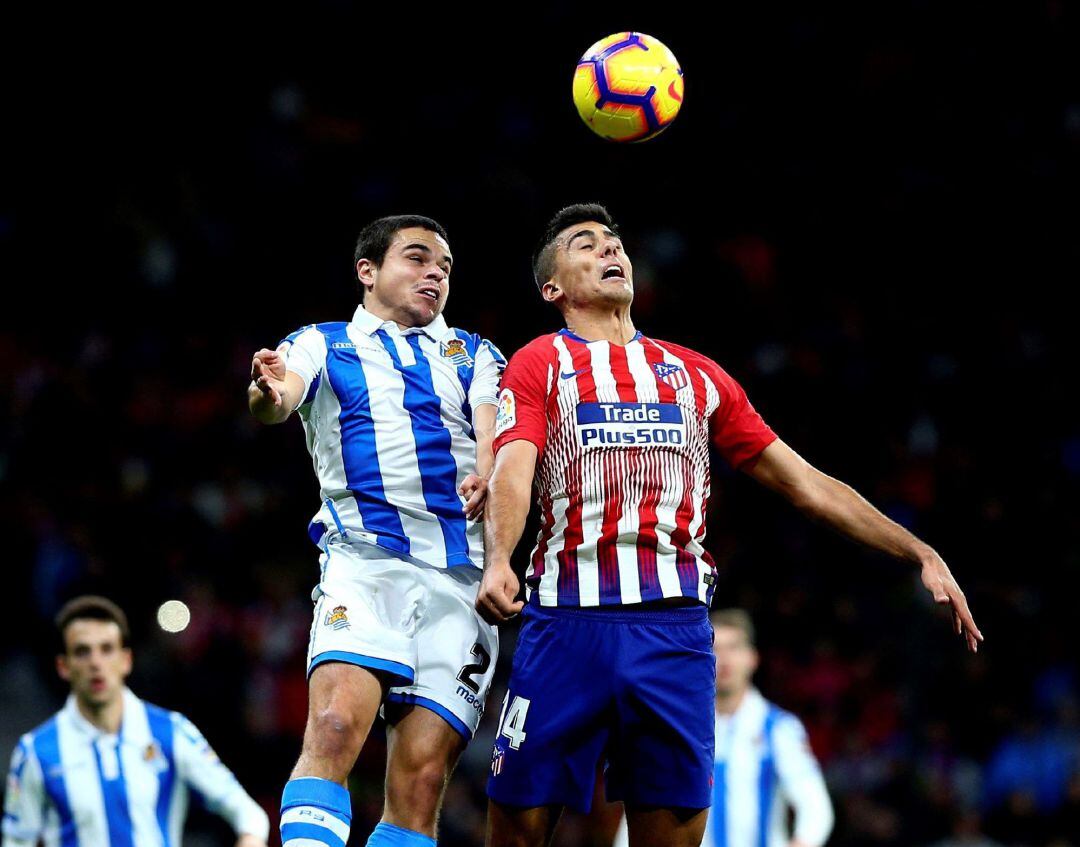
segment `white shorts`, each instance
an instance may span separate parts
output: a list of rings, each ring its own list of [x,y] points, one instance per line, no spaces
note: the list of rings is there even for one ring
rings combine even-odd
[[[352,544],[330,539],[321,558],[322,578],[312,595],[315,605],[308,655],[308,674],[325,661],[345,662],[385,673],[391,680],[387,702],[414,703],[439,714],[468,741],[480,721],[498,653],[498,629],[484,622],[474,608],[482,571],[473,567],[433,568],[396,558],[381,548],[361,543]]]

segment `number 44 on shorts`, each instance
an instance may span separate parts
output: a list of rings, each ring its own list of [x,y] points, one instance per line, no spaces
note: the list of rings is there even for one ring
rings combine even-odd
[[[516,695],[510,703],[508,691],[503,704],[500,720],[499,736],[504,736],[509,739],[511,749],[519,749],[526,737],[524,726],[531,700]]]

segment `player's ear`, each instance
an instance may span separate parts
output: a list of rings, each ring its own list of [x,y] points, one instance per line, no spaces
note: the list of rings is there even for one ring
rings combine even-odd
[[[125,647],[121,649],[122,663],[121,667],[123,675],[126,678],[131,673],[133,662],[132,652],[130,648]]]
[[[356,262],[356,271],[357,277],[361,285],[368,291],[373,287],[377,270],[376,264],[369,259],[362,258]]]
[[[555,303],[564,295],[560,287],[555,283],[554,278],[544,283],[541,289],[541,295],[548,303]]]
[[[58,675],[62,680],[67,681],[70,679],[70,673],[65,654],[58,654],[56,657],[56,668]]]

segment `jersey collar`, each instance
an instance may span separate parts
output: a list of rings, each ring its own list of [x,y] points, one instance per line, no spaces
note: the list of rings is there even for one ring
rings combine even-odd
[[[94,738],[110,735],[97,727],[84,717],[79,710],[74,693],[68,695],[63,710],[72,726],[82,734]],[[137,703],[137,698],[126,686],[123,690],[123,710],[119,735],[123,732],[124,719],[131,714]]]
[[[411,327],[404,329],[399,329],[395,323],[390,321],[384,321],[366,310],[362,304],[357,307],[352,319],[352,325],[365,334],[370,336],[382,328],[391,329],[403,336],[422,334],[436,341],[444,341],[452,334],[442,315],[438,315],[431,323],[422,327]]]
[[[591,342],[575,334],[567,328],[563,328],[558,333],[572,340],[585,344],[598,343],[596,342]],[[641,340],[643,336],[639,329],[627,343],[628,344]]]

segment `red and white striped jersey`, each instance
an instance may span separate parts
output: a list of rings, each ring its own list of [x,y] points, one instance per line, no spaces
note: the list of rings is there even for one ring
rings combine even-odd
[[[538,591],[541,606],[586,606],[632,604],[681,595],[709,603],[715,579],[713,561],[703,547],[706,506],[710,491],[709,443],[736,469],[756,457],[776,437],[749,402],[741,386],[713,361],[686,348],[637,335],[624,347],[604,341],[587,342],[566,329],[531,341],[512,357],[502,381],[493,449],[523,438],[538,447],[537,484],[542,523],[526,576],[528,597]]]

